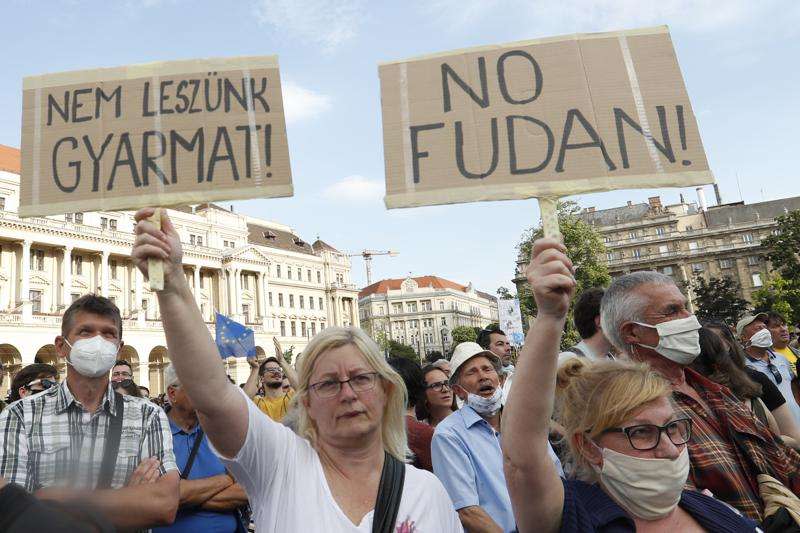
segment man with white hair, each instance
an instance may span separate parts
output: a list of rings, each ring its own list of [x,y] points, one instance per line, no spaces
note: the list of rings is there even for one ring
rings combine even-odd
[[[165,369],[165,381],[171,406],[168,415],[176,461],[180,470],[180,503],[175,521],[171,526],[153,529],[162,532],[192,532],[196,531],[235,532],[240,527],[237,509],[246,505],[248,501],[244,490],[227,472],[220,460],[210,449],[208,440],[198,422],[197,414],[189,398],[183,390],[172,365]]]
[[[800,495],[800,455],[786,446],[752,415],[728,389],[708,380],[688,367],[700,352],[699,339],[700,322],[687,309],[687,300],[670,277],[656,272],[644,271],[629,274],[616,278],[604,295],[601,306],[601,326],[610,341],[620,350],[633,359],[647,363],[657,372],[669,380],[673,388],[673,397],[678,409],[692,420],[692,437],[687,446],[692,464],[690,480],[698,490],[708,489],[718,498],[735,507],[750,518],[762,521],[764,509],[758,490],[758,473],[768,472],[796,494]]]

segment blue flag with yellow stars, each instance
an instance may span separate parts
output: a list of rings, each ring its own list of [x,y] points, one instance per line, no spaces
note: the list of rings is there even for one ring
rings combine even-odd
[[[251,358],[256,356],[254,333],[252,329],[245,326],[217,312],[216,315],[216,344],[220,354],[223,359],[230,357],[246,357]]]

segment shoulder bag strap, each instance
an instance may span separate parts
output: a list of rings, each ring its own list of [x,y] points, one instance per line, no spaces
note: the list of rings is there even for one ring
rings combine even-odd
[[[116,462],[120,443],[123,418],[124,403],[123,396],[115,391],[115,409],[116,415],[111,418],[106,436],[103,457],[96,487],[98,489],[110,489]]]
[[[387,452],[385,452],[385,459],[381,475],[380,484],[373,516],[372,533],[393,533],[403,491],[406,465],[402,462]]]
[[[192,468],[195,458],[197,454],[204,435],[202,428],[198,428],[195,438],[195,440],[186,464],[180,475],[181,479],[188,479],[188,477]]]
[[[585,352],[579,348],[577,347],[579,346],[575,345],[566,350],[566,351],[571,352],[577,355],[578,357],[585,358],[586,356]]]

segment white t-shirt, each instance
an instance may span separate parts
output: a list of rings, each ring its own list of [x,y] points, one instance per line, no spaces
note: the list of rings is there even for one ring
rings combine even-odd
[[[244,445],[233,459],[228,459],[212,448],[246,491],[253,511],[253,518],[258,533],[279,532],[371,532],[374,510],[366,514],[359,525],[354,525],[341,510],[332,496],[318,455],[307,440],[298,436],[288,428],[265,417],[252,401],[247,398],[248,414],[248,430]],[[396,523],[396,531],[403,533],[463,532],[461,523],[449,497],[440,481],[429,472],[407,465],[402,497]]]

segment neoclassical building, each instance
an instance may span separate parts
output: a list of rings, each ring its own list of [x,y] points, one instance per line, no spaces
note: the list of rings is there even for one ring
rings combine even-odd
[[[495,296],[476,290],[470,282],[467,286],[436,276],[422,276],[382,280],[366,287],[359,293],[359,310],[362,327],[375,338],[384,335],[390,339],[412,346],[422,355],[432,351],[447,352],[451,346],[453,328],[460,326],[484,327],[498,320],[498,305]]]
[[[60,330],[61,316],[70,303],[83,294],[93,292],[111,298],[122,311],[124,347],[120,355],[134,365],[135,382],[149,386],[153,394],[163,391],[163,369],[169,360],[156,297],[130,259],[134,224],[132,212],[69,213],[58,216],[20,218],[17,213],[19,203],[20,155],[17,149],[0,145],[0,356],[7,376],[35,360],[56,364],[64,372],[64,362],[56,360],[53,343]],[[174,208],[168,212],[182,238],[184,254],[184,273],[210,330],[214,332],[215,310],[254,329],[258,352],[271,353],[273,335],[296,354],[302,351],[311,337],[329,325],[359,325],[357,306],[358,289],[351,282],[349,257],[319,239],[310,244],[285,225],[239,214],[214,204]],[[246,360],[227,359],[228,372],[237,383],[244,381],[249,371]],[[0,392],[3,397],[10,380],[6,379]]]

